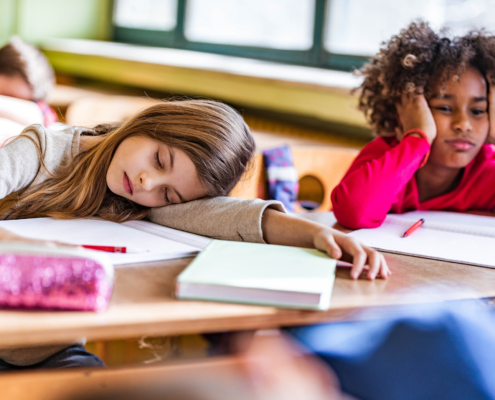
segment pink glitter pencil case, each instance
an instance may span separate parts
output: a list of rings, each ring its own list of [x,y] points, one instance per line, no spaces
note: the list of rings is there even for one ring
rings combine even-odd
[[[113,286],[114,276],[114,269],[107,255],[78,248],[62,247],[50,247],[27,243],[17,242],[2,242],[0,246],[0,308],[99,311],[105,310],[108,306]]]

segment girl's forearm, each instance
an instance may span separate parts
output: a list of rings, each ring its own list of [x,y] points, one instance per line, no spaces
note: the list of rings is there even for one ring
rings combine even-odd
[[[266,209],[263,214],[262,224],[263,237],[266,243],[273,244],[313,248],[314,246],[314,238],[318,232],[325,228],[324,226],[313,222],[294,217],[272,209]]]
[[[22,125],[27,126],[36,123],[43,123],[43,115],[40,109],[36,103],[29,101],[6,96],[0,96],[0,117],[9,119]]]

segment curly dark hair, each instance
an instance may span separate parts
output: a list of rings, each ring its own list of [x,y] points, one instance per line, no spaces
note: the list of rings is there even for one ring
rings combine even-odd
[[[395,104],[400,101],[403,91],[410,92],[423,93],[427,99],[434,95],[433,91],[441,84],[454,77],[458,76],[468,67],[473,67],[479,70],[485,78],[495,84],[495,36],[490,35],[483,31],[472,31],[461,37],[450,38],[443,36],[444,32],[435,33],[426,22],[419,21],[412,23],[397,35],[393,36],[388,42],[384,42],[380,51],[357,73],[364,76],[359,97],[359,109],[364,112],[376,135],[393,135],[398,124]]]

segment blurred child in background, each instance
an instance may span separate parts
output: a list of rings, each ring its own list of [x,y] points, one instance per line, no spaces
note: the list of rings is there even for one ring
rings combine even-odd
[[[8,44],[0,48],[0,146],[7,139],[18,134],[27,126],[33,124],[42,124],[47,127],[57,121],[56,113],[44,102],[48,95],[53,88],[55,80],[53,70],[45,56],[36,48],[24,42],[19,37],[12,37]]]

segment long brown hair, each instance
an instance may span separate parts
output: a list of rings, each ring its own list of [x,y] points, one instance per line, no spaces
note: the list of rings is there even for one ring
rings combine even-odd
[[[250,131],[240,115],[230,107],[219,102],[204,100],[186,100],[159,103],[143,110],[120,125],[101,125],[86,133],[92,135],[101,135],[102,139],[99,143],[80,153],[71,164],[34,188],[29,188],[11,195],[0,201],[0,215],[5,213],[8,219],[47,217],[66,219],[98,216],[112,221],[121,222],[132,219],[141,219],[147,216],[149,208],[141,206],[114,194],[107,188],[106,174],[115,151],[125,139],[134,136],[144,136],[184,151],[194,164],[200,181],[207,190],[207,197],[227,195],[245,172],[255,150],[254,140]]]

